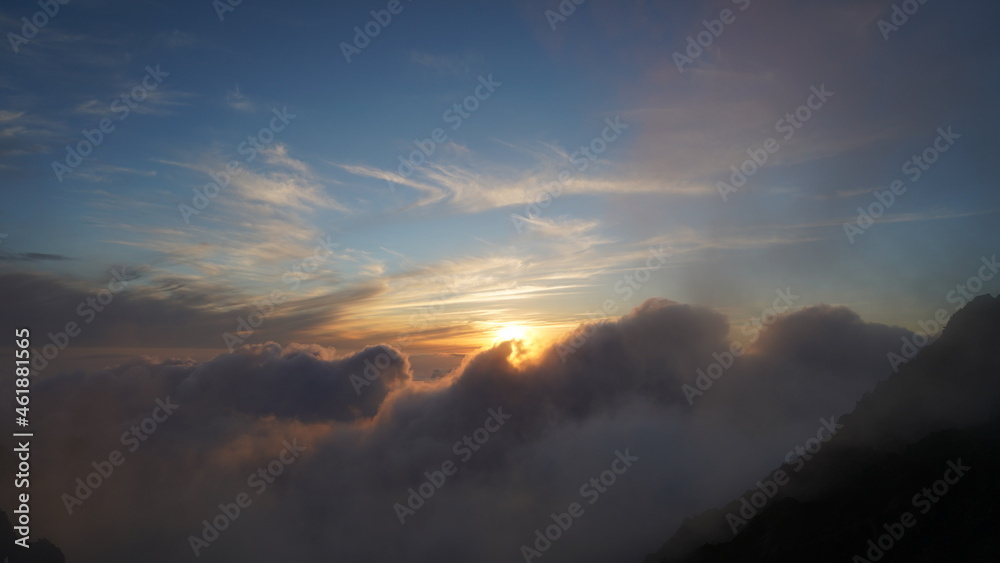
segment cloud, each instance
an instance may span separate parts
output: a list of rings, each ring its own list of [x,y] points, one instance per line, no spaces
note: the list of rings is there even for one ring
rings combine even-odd
[[[31,252],[21,253],[0,252],[0,261],[23,262],[50,261],[55,261],[70,260],[71,258],[61,255],[55,254]]]
[[[275,275],[274,282],[259,293],[248,292],[224,283],[210,281],[199,275],[183,275],[170,272],[167,267],[185,264],[188,260],[164,256],[160,261],[143,267],[115,269],[128,274],[121,277],[128,283],[122,286],[111,272],[101,281],[38,273],[0,273],[0,290],[21,297],[10,302],[2,323],[3,328],[12,330],[27,318],[39,336],[33,343],[37,350],[51,341],[46,334],[65,333],[67,323],[75,323],[80,333],[69,340],[72,347],[155,347],[226,348],[224,333],[237,333],[238,319],[257,313],[262,306],[268,312],[266,321],[255,330],[252,343],[314,331],[345,316],[348,310],[361,306],[385,290],[378,284],[343,284],[318,294],[294,291],[281,281],[281,272]],[[70,259],[50,255],[28,256],[15,255],[18,262]],[[268,299],[273,290],[284,292],[279,304]],[[119,291],[109,294],[109,287]]]
[[[233,190],[228,190],[225,197],[220,197],[217,204],[243,215],[251,215],[260,221],[273,212],[260,207],[262,203],[271,204],[287,211],[301,212],[317,208],[331,209],[345,212],[349,209],[327,194],[327,184],[337,184],[335,180],[322,178],[305,162],[292,156],[287,146],[281,143],[273,143],[258,151],[263,157],[263,165],[252,169],[244,165],[237,174],[229,176]],[[226,170],[227,161],[221,158],[214,158],[210,160],[192,161],[158,161],[163,163],[195,171],[212,180],[211,175]]]
[[[467,53],[463,55],[437,55],[416,51],[412,51],[409,58],[410,62],[433,69],[442,74],[465,75],[470,75],[473,66],[482,63],[482,57],[471,53]]]
[[[108,370],[40,378],[32,389],[43,442],[37,445],[38,512],[43,531],[71,557],[127,560],[143,553],[148,561],[167,561],[191,554],[187,539],[246,487],[247,476],[279,455],[282,441],[296,439],[308,449],[203,555],[214,561],[290,555],[309,560],[332,553],[349,560],[449,561],[453,560],[510,561],[549,517],[579,498],[578,487],[610,464],[616,449],[627,449],[641,461],[595,504],[548,556],[554,561],[606,561],[616,548],[621,558],[638,560],[685,516],[728,498],[782,460],[783,452],[815,431],[819,417],[844,413],[890,371],[884,355],[907,331],[865,322],[845,308],[813,307],[779,318],[692,407],[681,388],[730,346],[727,318],[708,309],[655,298],[617,320],[586,324],[549,346],[527,353],[510,341],[468,357],[458,369],[429,381],[413,381],[406,354],[381,344],[346,356],[319,345],[256,344],[206,362],[140,357]],[[119,444],[117,438],[167,396],[180,407],[72,517],[66,514],[60,496]],[[393,507],[446,460],[458,461],[459,470],[401,526]],[[492,408],[511,417],[463,462],[453,444],[483,425]],[[156,506],[154,520],[135,515]],[[150,540],[163,547],[154,556],[147,552]],[[357,388],[354,374],[371,383]],[[114,536],[95,533],[112,525]]]
[[[164,42],[169,48],[182,48],[194,46],[199,42],[196,36],[186,32],[180,31],[175,29],[169,32],[164,32],[157,38]]]
[[[66,132],[66,125],[56,121],[25,110],[3,112],[0,116],[0,157],[8,163],[16,162],[13,157],[38,154],[47,151],[58,142]]]
[[[571,152],[545,144],[541,149],[518,147],[519,151],[528,153],[535,162],[533,166],[507,165],[485,160],[467,149],[441,156],[414,168],[410,174],[404,175],[396,171],[361,165],[334,164],[353,175],[382,180],[417,190],[421,195],[411,206],[419,207],[443,204],[460,213],[477,213],[488,210],[516,206],[524,206],[551,199],[553,194],[566,198],[580,196],[661,194],[693,198],[718,197],[715,186],[702,182],[667,182],[658,177],[644,177],[603,159],[582,157],[580,151]]]
[[[165,88],[145,89],[145,95],[141,101],[130,106],[130,111],[137,114],[164,116],[173,114],[174,107],[188,105],[184,100],[191,98],[194,94]],[[113,101],[91,98],[78,103],[71,111],[77,115],[103,117],[111,115]],[[136,83],[122,82],[119,86],[121,93],[128,93]]]
[[[234,89],[227,92],[226,99],[226,104],[233,110],[245,112],[252,112],[257,106],[239,90],[241,89],[237,86]]]
[[[220,356],[196,370],[192,367],[192,377],[186,379],[180,390],[182,395],[190,393],[210,409],[227,408],[257,418],[271,416],[308,422],[336,421],[351,422],[374,417],[389,391],[406,384],[411,378],[408,362],[397,350],[387,346],[370,347],[355,355],[342,359],[336,358],[332,350],[318,346],[291,345],[283,349],[271,343],[243,348],[234,354]],[[368,380],[370,373],[377,373],[378,377]],[[366,391],[357,394],[355,387]]]

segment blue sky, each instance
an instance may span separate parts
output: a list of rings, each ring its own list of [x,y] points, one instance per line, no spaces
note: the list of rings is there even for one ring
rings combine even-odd
[[[273,289],[288,295],[253,339],[310,342],[355,349],[416,331],[415,350],[468,352],[512,325],[542,337],[570,329],[611,298],[623,314],[651,296],[715,307],[738,326],[768,307],[778,289],[791,288],[803,304],[847,304],[867,320],[913,327],[946,303],[947,292],[967,280],[998,247],[996,176],[990,161],[997,147],[997,49],[990,3],[929,1],[886,39],[877,22],[891,19],[892,2],[585,2],[552,29],[545,13],[559,3],[406,2],[362,51],[346,61],[341,48],[388,3],[244,2],[219,19],[211,2],[108,2],[70,2],[15,53],[7,34],[0,78],[0,172],[5,197],[0,212],[2,275],[31,275],[69,293],[91,294],[106,284],[112,267],[130,266],[138,275],[119,310],[87,341],[90,346],[119,346],[128,327],[151,322],[160,336],[131,338],[128,346],[224,347],[221,334]],[[852,242],[843,229],[898,178],[909,186],[879,220]],[[722,198],[717,185],[771,136],[781,145],[739,191]],[[51,167],[105,118],[115,127],[79,166],[59,180]],[[910,182],[901,167],[950,127],[960,136],[917,181]],[[241,171],[187,222],[178,209],[234,160]],[[679,70],[674,58],[725,9],[735,17],[690,64]],[[786,141],[775,123],[808,102],[813,86],[833,92]],[[448,137],[412,175],[400,177],[398,156],[408,156],[439,127]],[[670,257],[626,298],[616,283],[661,247]],[[340,245],[293,289],[281,276],[310,256],[324,237]],[[111,104],[141,85],[149,66],[169,73],[124,117]],[[271,124],[276,111],[295,115],[249,162],[239,145]],[[513,220],[565,170],[572,172],[555,199],[518,229]],[[601,137],[610,118],[627,125],[583,170],[574,153]],[[39,6],[21,1],[0,10],[4,33],[18,33]],[[454,130],[445,112],[464,101],[478,106]],[[498,83],[484,99],[467,102],[483,80]],[[77,318],[73,310],[49,310],[38,321]],[[428,324],[415,331],[412,317],[436,304]],[[137,311],[175,311],[149,321]]]

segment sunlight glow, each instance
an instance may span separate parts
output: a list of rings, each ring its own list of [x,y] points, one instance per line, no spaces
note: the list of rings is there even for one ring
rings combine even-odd
[[[503,323],[496,328],[494,343],[497,343],[512,340],[525,340],[529,334],[529,329],[521,325],[513,323]]]

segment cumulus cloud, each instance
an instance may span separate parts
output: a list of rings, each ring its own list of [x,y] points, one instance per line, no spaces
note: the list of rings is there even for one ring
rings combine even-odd
[[[205,361],[140,357],[110,369],[42,377],[34,386],[36,444],[38,533],[51,538],[73,559],[90,559],[172,561],[192,555],[188,540],[241,492],[250,492],[254,502],[200,557],[231,562],[273,556],[325,561],[332,553],[345,560],[457,561],[510,561],[552,514],[581,499],[579,486],[609,466],[616,450],[627,449],[641,460],[594,504],[545,558],[557,561],[637,560],[657,547],[683,517],[726,501],[783,461],[784,452],[815,432],[820,418],[848,413],[860,397],[892,372],[884,356],[908,331],[863,321],[847,308],[821,306],[807,308],[776,320],[692,406],[681,389],[731,345],[727,318],[709,309],[654,298],[617,320],[586,324],[541,350],[525,350],[518,342],[506,342],[467,358],[458,370],[429,381],[414,381],[406,354],[382,344],[345,356],[320,345],[257,344]],[[63,498],[115,448],[124,452],[125,462],[70,516]],[[395,507],[448,460],[458,471],[402,525]],[[293,439],[307,450],[258,497],[249,486],[248,476],[276,459]],[[121,435],[142,422],[167,398],[179,407],[130,453]],[[463,445],[496,411],[510,417],[475,450]]]

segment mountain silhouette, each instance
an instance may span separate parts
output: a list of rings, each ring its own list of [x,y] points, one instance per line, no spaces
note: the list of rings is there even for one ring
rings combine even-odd
[[[65,563],[65,558],[61,550],[48,540],[43,538],[29,541],[27,550],[13,543],[17,537],[13,525],[10,521],[6,512],[0,509],[0,549],[0,555],[3,559],[3,563]]]
[[[955,313],[940,336],[859,401],[854,411],[837,420],[844,427],[796,472],[786,463],[780,468],[789,476],[786,484],[770,487],[776,473],[761,477],[765,489],[777,492],[760,507],[745,501],[762,490],[760,486],[722,507],[685,520],[659,551],[646,557],[646,563],[697,563],[811,561],[867,562],[994,561],[1000,552],[1000,483],[994,477],[1000,467],[1000,319],[1000,297],[980,296]],[[944,475],[956,481],[956,467],[968,467],[954,484],[946,484]],[[907,512],[912,517],[902,525],[901,520]]]

